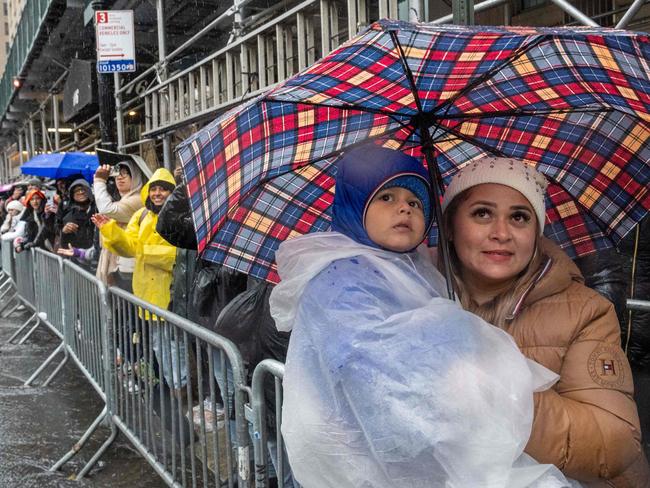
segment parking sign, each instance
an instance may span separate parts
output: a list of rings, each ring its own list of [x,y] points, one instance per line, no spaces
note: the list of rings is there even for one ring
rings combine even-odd
[[[135,56],[134,27],[133,10],[105,10],[95,12],[96,39],[97,53],[97,69],[98,73],[131,72],[136,71]]]

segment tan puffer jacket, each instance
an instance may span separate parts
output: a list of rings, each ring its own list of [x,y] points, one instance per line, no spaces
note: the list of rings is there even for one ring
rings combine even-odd
[[[639,419],[633,397],[633,385],[630,367],[620,344],[620,331],[613,305],[599,294],[583,285],[580,272],[566,254],[550,241],[545,240],[542,247],[550,258],[534,285],[523,295],[514,320],[504,327],[515,339],[524,354],[560,375],[560,380],[551,390],[535,394],[535,416],[531,437],[525,450],[539,462],[555,464],[568,476],[592,486],[612,486],[618,488],[650,487],[650,470],[641,448]]]

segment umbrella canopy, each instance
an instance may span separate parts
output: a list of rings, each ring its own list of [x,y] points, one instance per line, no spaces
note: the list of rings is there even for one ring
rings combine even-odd
[[[92,182],[94,174],[99,165],[97,156],[79,152],[69,152],[65,153],[59,153],[41,154],[34,157],[25,163],[20,168],[22,173],[55,179],[60,178],[66,178],[70,176],[81,174],[87,180]]]
[[[575,257],[617,244],[650,209],[649,127],[650,123],[650,44],[647,34],[592,28],[561,28],[553,29],[441,26],[380,20],[321,60],[264,95],[224,114],[178,147],[189,191],[199,249],[205,258],[270,281],[277,281],[273,256],[280,242],[290,237],[329,227],[337,158],[344,149],[370,140],[426,159],[441,190],[458,168],[489,154],[518,158],[536,166],[549,180],[546,233]]]

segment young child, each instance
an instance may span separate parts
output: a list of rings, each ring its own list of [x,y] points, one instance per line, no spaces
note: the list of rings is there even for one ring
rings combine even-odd
[[[346,152],[338,163],[331,232],[309,234],[282,243],[276,255],[281,281],[270,295],[271,311],[279,330],[292,331],[285,369],[282,431],[295,478],[305,488],[496,487],[569,487],[561,473],[552,466],[539,465],[523,453],[533,418],[533,390],[548,388],[557,378],[553,373],[525,359],[509,335],[490,325],[443,297],[444,279],[415,249],[425,238],[433,221],[428,176],[421,163],[403,153],[369,145]]]

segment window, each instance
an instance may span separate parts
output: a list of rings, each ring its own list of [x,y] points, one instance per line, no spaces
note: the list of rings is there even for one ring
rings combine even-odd
[[[9,54],[10,50],[10,46],[9,42],[5,42],[5,48],[6,54]]]
[[[7,37],[9,34],[9,26],[7,22],[5,22],[4,25],[4,32]]]
[[[6,1],[4,2],[3,3],[3,13],[6,18],[8,15],[8,5]]]

